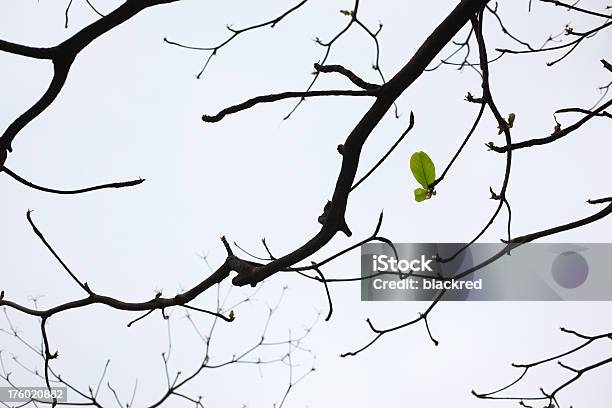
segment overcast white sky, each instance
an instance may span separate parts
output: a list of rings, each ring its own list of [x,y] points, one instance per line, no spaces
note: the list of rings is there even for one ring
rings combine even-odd
[[[220,235],[262,255],[260,239],[265,236],[275,253],[282,254],[303,243],[320,228],[316,220],[332,191],[341,161],[336,149],[371,103],[369,99],[337,98],[310,100],[288,121],[280,120],[294,106],[292,101],[261,105],[216,124],[203,124],[199,117],[259,94],[303,89],[323,51],[312,38],[330,39],[347,21],[338,10],[351,8],[350,0],[313,1],[271,31],[268,27],[241,37],[217,55],[200,81],[194,78],[208,55],[163,44],[163,37],[193,45],[210,46],[226,38],[225,23],[241,27],[269,19],[295,3],[282,1],[203,2],[186,0],[146,11],[91,44],[79,56],[56,103],[19,134],[6,166],[38,184],[66,189],[140,177],[148,180],[136,188],[62,197],[29,190],[0,174],[0,285],[9,299],[28,304],[30,296],[44,295],[38,305],[46,308],[82,295],[33,234],[25,218],[27,208],[64,260],[96,291],[130,301],[149,299],[158,289],[169,295],[198,283],[209,271],[197,253],[207,253],[214,268],[225,258]],[[440,346],[434,348],[421,324],[388,336],[358,358],[340,359],[338,354],[360,347],[372,337],[363,319],[369,316],[382,327],[413,318],[428,305],[421,303],[361,303],[358,284],[332,286],[335,312],[331,322],[319,322],[305,343],[316,356],[316,371],[290,393],[288,407],[355,406],[500,407],[517,405],[475,400],[469,390],[487,391],[507,383],[516,375],[509,363],[538,359],[576,344],[575,340],[557,331],[563,325],[589,334],[609,329],[609,303],[442,303],[429,319]],[[382,233],[396,242],[463,242],[471,239],[495,209],[488,190],[502,183],[504,156],[485,151],[484,142],[501,141],[492,116],[487,113],[473,139],[432,200],[418,205],[411,196],[415,184],[409,172],[410,153],[425,149],[442,169],[468,131],[479,107],[462,101],[466,91],[479,95],[479,75],[468,69],[461,73],[449,67],[423,75],[399,100],[400,120],[389,114],[366,143],[360,169],[366,171],[406,127],[410,110],[415,111],[416,127],[392,156],[350,199],[347,216],[354,238],[338,236],[316,260],[371,233],[381,209],[386,210]],[[584,200],[610,195],[610,134],[605,122],[593,120],[574,134],[554,144],[516,153],[508,196],[513,209],[513,232],[522,234],[582,217],[595,211]],[[63,314],[49,321],[49,337],[60,356],[53,366],[81,386],[96,384],[106,359],[112,359],[108,378],[126,401],[138,377],[137,406],[153,401],[162,393],[165,380],[160,355],[167,345],[166,324],[157,313],[129,329],[124,325],[135,316],[99,306]],[[513,134],[517,140],[549,135],[554,124],[552,112],[563,107],[590,107],[600,95],[595,88],[610,82],[610,73],[601,68],[600,58],[611,58],[609,31],[588,41],[563,63],[550,68],[544,65],[553,55],[508,57],[491,66],[492,89],[501,112],[518,114]],[[283,285],[290,287],[271,330],[274,340],[297,334],[327,307],[323,288],[294,275],[272,277],[257,295],[258,303],[237,310],[237,320],[218,331],[214,356],[220,360],[258,340],[267,305],[275,302]],[[371,28],[383,21],[381,65],[388,77],[397,71],[457,2],[453,1],[418,2],[418,6],[387,0],[361,2],[360,15]],[[83,1],[74,1],[69,29],[63,29],[65,2],[24,0],[1,0],[0,38],[30,45],[54,45],[96,18]],[[188,390],[202,394],[211,407],[270,406],[281,399],[288,378],[285,366],[267,367],[262,378],[254,366],[235,366],[203,374]],[[42,94],[51,76],[51,64],[0,53],[0,122],[3,129]],[[527,0],[500,4],[500,10],[513,33],[538,45],[569,22],[579,31],[595,22],[535,1],[532,13],[527,14]],[[373,82],[374,44],[355,28],[333,50],[329,63],[340,63]],[[604,367],[561,395],[563,403],[592,408],[610,406],[612,367]],[[171,320],[173,339],[173,369],[188,371],[199,363],[201,343],[179,309]],[[561,242],[608,242],[611,220],[549,238]],[[359,252],[343,257],[323,270],[330,276],[353,276],[359,273]],[[568,376],[554,367],[529,378],[525,387],[536,395],[539,386],[552,386]],[[491,15],[486,19],[488,49],[515,45],[500,34]],[[37,322],[9,310],[9,315],[31,341],[38,343]],[[31,354],[14,339],[0,336],[0,348],[34,364]],[[496,242],[506,233],[504,215],[481,241]],[[318,85],[321,89],[349,87],[344,78],[329,74]],[[579,366],[605,354],[606,349],[596,347],[574,362]],[[215,292],[202,294],[194,303],[203,307],[214,304]],[[14,364],[11,370],[27,384],[35,381]],[[107,13],[120,3],[99,1],[98,8]],[[248,294],[250,288],[233,289],[232,300]],[[198,327],[206,331],[211,319],[197,316]],[[600,1],[582,1],[582,6],[601,9]],[[313,363],[304,355],[298,372]],[[563,125],[574,122],[574,117],[558,117]]]

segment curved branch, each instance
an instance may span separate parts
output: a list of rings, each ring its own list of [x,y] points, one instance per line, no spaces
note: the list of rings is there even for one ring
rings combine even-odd
[[[534,49],[529,43],[521,40],[509,32],[503,23],[503,22],[497,11],[497,2],[495,8],[491,8],[491,7],[487,5],[486,8],[490,13],[494,15],[503,33],[516,42],[524,46],[529,50],[533,51]]]
[[[566,351],[541,360],[526,364],[512,364],[513,367],[522,369],[521,374],[513,381],[507,385],[494,391],[483,393],[479,393],[473,390],[472,394],[479,399],[498,400],[519,400],[521,406],[528,407],[523,401],[549,401],[549,407],[553,407],[552,403],[556,401],[557,394],[579,379],[585,373],[600,367],[604,365],[612,363],[612,357],[604,359],[580,369],[573,368],[558,360],[568,356],[572,356],[599,340],[608,339],[612,339],[612,333],[608,333],[592,336],[583,335],[572,330],[561,328],[562,332],[575,335],[585,341],[577,346]],[[555,388],[553,392],[549,394],[540,387],[541,396],[522,397],[520,396],[507,396],[499,395],[504,391],[508,390],[521,381],[531,369],[551,362],[556,360],[559,366],[575,374],[571,378]]]
[[[527,54],[545,52],[564,49],[570,47],[568,51],[560,57],[551,62],[546,62],[549,67],[559,62],[564,59],[573,52],[584,39],[589,38],[612,25],[612,20],[605,23],[588,31],[579,33],[567,28],[563,32],[563,34],[577,36],[578,38],[570,42],[556,46],[546,47],[544,46],[537,49],[519,50],[503,49],[496,48],[498,52],[510,54]],[[553,38],[551,37],[545,44]]]
[[[507,144],[511,145],[511,138],[510,127],[499,111],[493,99],[490,87],[488,60],[486,46],[483,34],[483,13],[482,11],[476,16],[472,17],[471,22],[476,35],[479,52],[479,58],[482,75],[482,81],[483,95],[482,100],[489,108],[497,122],[500,130],[504,135]],[[493,224],[502,209],[504,204],[507,203],[506,192],[509,184],[509,180],[512,162],[512,152],[510,149],[506,154],[506,162],[502,186],[499,194],[493,194],[492,198],[498,200],[499,204],[487,223],[471,241],[463,246],[451,256],[446,258],[437,257],[438,262],[444,263],[450,262],[479,239]],[[508,231],[511,227],[508,223]],[[509,223],[511,219],[509,216]]]
[[[608,19],[612,17],[612,15],[608,15],[596,12],[582,8],[578,7],[575,4],[577,3],[571,4],[563,3],[563,2],[556,0],[540,0],[541,2],[554,4],[556,6],[561,6],[565,8],[577,11],[586,14],[590,15],[604,18]]]
[[[554,112],[557,113],[581,113],[586,115],[593,114],[595,115],[593,116],[606,117],[612,119],[612,114],[606,111],[598,112],[600,113],[595,113],[591,110],[580,108],[563,108],[556,111]]]
[[[362,177],[351,187],[351,191],[355,190],[358,186],[362,183],[383,163],[401,142],[405,137],[412,129],[414,125],[414,115],[412,111],[410,114],[410,120],[408,128],[402,133],[398,139],[375,165]]]
[[[28,210],[26,214],[27,219],[34,232],[45,246],[52,254],[55,258],[62,266],[69,275],[88,295],[93,293],[86,283],[81,282],[65,263],[59,256],[56,252],[48,242],[42,233],[37,227],[33,221],[31,215],[32,210]]]
[[[325,321],[329,321],[333,313],[333,304],[327,281],[321,270],[315,265],[317,264],[313,262],[313,268],[317,273],[319,277],[319,281],[323,283],[328,301],[329,309],[328,313],[325,319]]]
[[[471,128],[466,137],[453,157],[447,166],[442,173],[429,187],[431,189],[435,188],[445,177],[448,172],[460,154],[475,131],[481,119],[485,109],[486,105],[484,102],[480,102],[480,108]]]
[[[372,90],[376,89],[380,87],[380,85],[374,84],[369,83],[365,81],[348,69],[340,65],[322,65],[315,62],[314,67],[317,72],[328,73],[338,73],[344,76],[349,79],[352,83],[361,88],[365,90]]]
[[[505,146],[496,146],[492,143],[488,143],[487,146],[491,150],[500,153],[505,153],[511,150],[516,150],[524,148],[548,144],[560,139],[566,136],[579,128],[591,119],[598,116],[601,116],[605,109],[612,106],[612,98],[604,104],[587,114],[581,119],[567,128],[556,130],[549,137],[531,139],[521,142],[508,144]]]
[[[505,242],[513,244],[523,244],[543,237],[548,236],[573,229],[590,224],[603,218],[612,213],[612,202],[608,199],[598,200],[590,201],[590,203],[601,203],[610,202],[610,204],[600,211],[588,217],[583,218],[579,220],[555,227],[537,232],[517,237]]]
[[[53,103],[59,94],[65,83],[74,58],[67,59],[54,59],[54,74],[47,90],[39,100],[13,122],[9,126],[0,138],[0,148],[12,153],[12,143],[17,134],[28,124],[37,117]]]
[[[215,115],[203,115],[201,119],[205,122],[212,123],[221,121],[226,115],[236,113],[251,108],[256,105],[262,103],[268,103],[293,98],[305,98],[323,96],[376,96],[376,91],[358,90],[317,90],[315,91],[289,91],[276,94],[263,95],[252,98],[244,102],[224,109]]]
[[[430,338],[436,347],[439,343],[431,335],[427,321],[427,317],[437,304],[441,300],[447,291],[443,289],[438,294],[425,311],[419,314],[417,318],[402,324],[386,329],[376,329],[369,318],[366,321],[371,331],[377,335],[368,343],[364,346],[354,351],[341,354],[340,357],[344,357],[355,356],[369,348],[386,334],[411,326],[421,321],[425,321],[426,328]]]
[[[146,180],[141,178],[137,180],[133,180],[124,182],[119,182],[103,184],[74,190],[62,190],[45,187],[37,185],[21,177],[5,166],[0,168],[0,172],[4,172],[18,182],[28,187],[44,192],[62,195],[69,195],[85,193],[103,189],[114,188],[120,188],[136,186],[144,182]]]
[[[6,150],[12,152],[12,143],[17,134],[28,124],[52,104],[65,84],[70,68],[76,57],[81,51],[97,38],[130,19],[137,14],[147,8],[157,5],[171,3],[178,0],[126,0],[123,4],[109,14],[101,18],[84,28],[68,39],[56,46],[48,48],[40,48],[24,46],[0,40],[0,50],[18,55],[34,58],[52,60],[54,65],[54,74],[48,89],[44,95],[29,109],[8,126],[0,138],[0,150]]]

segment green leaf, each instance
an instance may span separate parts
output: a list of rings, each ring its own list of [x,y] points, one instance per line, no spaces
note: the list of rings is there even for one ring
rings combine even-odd
[[[428,199],[428,191],[422,188],[416,188],[414,191],[415,201],[420,202],[421,202]]]
[[[340,10],[340,13],[346,16],[350,16],[351,15],[351,11],[346,10],[342,9],[344,10]]]
[[[435,180],[435,166],[433,162],[429,156],[424,152],[420,151],[415,153],[411,156],[410,163],[410,168],[414,177],[424,189],[428,189],[430,184],[432,184]]]

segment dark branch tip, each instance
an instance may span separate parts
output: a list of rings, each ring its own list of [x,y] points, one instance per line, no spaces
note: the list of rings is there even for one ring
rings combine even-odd
[[[340,231],[344,233],[347,237],[351,237],[352,236],[352,232],[348,226],[345,220],[343,220],[341,225],[339,228]]]
[[[232,256],[234,255],[230,245],[227,240],[225,236],[223,236],[222,235],[221,240],[228,254],[228,256]]]

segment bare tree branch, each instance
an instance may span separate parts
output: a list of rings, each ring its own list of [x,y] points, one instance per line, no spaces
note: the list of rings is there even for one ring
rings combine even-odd
[[[280,15],[268,21],[250,26],[240,29],[234,29],[231,25],[227,25],[227,30],[229,30],[231,34],[228,38],[215,46],[202,47],[186,45],[181,43],[164,38],[164,42],[181,48],[199,51],[209,51],[209,55],[200,71],[196,76],[197,79],[200,79],[212,59],[220,50],[231,42],[241,34],[267,26],[273,28],[281,21],[294,12],[302,7],[309,0],[303,0]]]
[[[324,96],[376,96],[376,91],[360,90],[316,90],[312,91],[298,92],[291,91],[274,94],[264,95],[252,98],[244,102],[224,109],[215,115],[202,115],[202,121],[212,123],[221,121],[225,116],[251,108],[257,104],[274,102],[286,99],[295,98],[306,98]]]
[[[5,166],[0,168],[0,172],[4,172],[18,182],[26,186],[39,191],[62,195],[71,195],[85,193],[105,189],[130,187],[138,185],[144,182],[146,180],[141,178],[140,179],[123,182],[110,183],[73,190],[62,190],[45,187],[35,184],[18,175]]]

